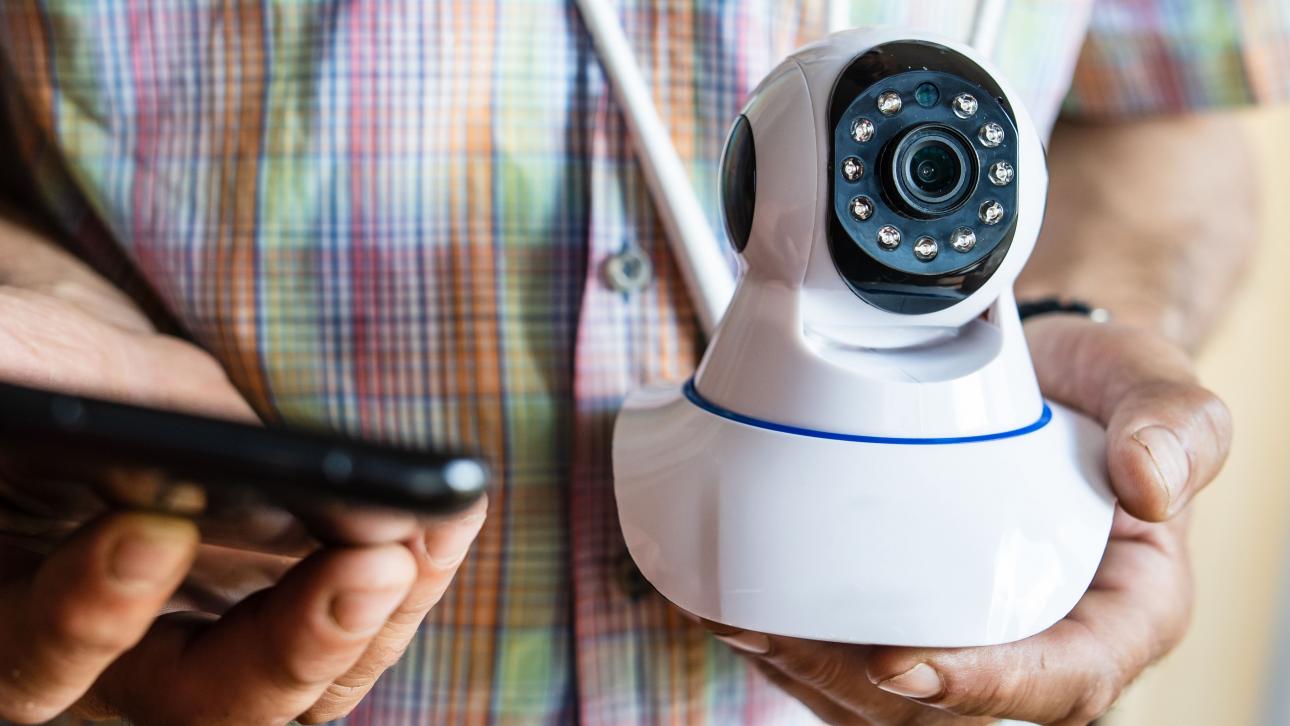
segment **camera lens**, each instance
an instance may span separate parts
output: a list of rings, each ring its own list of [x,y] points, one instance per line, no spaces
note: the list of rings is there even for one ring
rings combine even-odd
[[[975,185],[975,157],[968,142],[954,130],[938,124],[925,124],[912,128],[896,141],[884,182],[890,194],[908,214],[922,218],[932,218],[946,215],[958,208],[971,194]]]
[[[919,149],[911,158],[910,167],[915,185],[929,197],[929,201],[939,198],[952,191],[962,172],[961,166],[951,150],[943,143],[935,141]]]

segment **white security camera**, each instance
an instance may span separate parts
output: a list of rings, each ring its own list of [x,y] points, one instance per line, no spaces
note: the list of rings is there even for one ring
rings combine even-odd
[[[1102,557],[1115,505],[1105,474],[1103,432],[1097,424],[1040,396],[1011,290],[1038,237],[1045,207],[1047,176],[1042,140],[1018,98],[990,64],[962,44],[894,29],[845,31],[802,49],[778,66],[755,90],[727,141],[720,194],[728,233],[744,264],[737,291],[694,378],[683,386],[650,387],[629,398],[616,423],[613,454],[617,502],[626,544],[645,577],[667,598],[691,613],[739,628],[828,641],[925,646],[967,646],[1008,642],[1037,633],[1066,615],[1084,593]]]

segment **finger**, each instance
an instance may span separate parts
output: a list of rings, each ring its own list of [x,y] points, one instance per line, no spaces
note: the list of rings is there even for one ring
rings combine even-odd
[[[874,648],[868,662],[868,678],[882,690],[959,714],[1058,724],[1086,724],[1107,711],[1122,691],[1144,668],[1173,647],[1185,632],[1190,608],[1190,581],[1181,562],[1146,539],[1112,541],[1106,561],[1118,564],[1099,578],[1070,616],[1040,634],[1015,643],[989,647],[957,649]]]
[[[368,693],[382,674],[399,660],[427,614],[441,599],[477,536],[486,516],[487,500],[483,499],[465,512],[427,526],[408,545],[416,559],[418,568],[417,579],[408,595],[395,611],[355,665],[329,686],[317,702],[298,719],[303,723],[321,723],[346,716]]]
[[[924,707],[877,689],[865,676],[870,647],[773,636],[753,631],[744,630],[703,619],[701,623],[727,644],[758,662],[770,679],[795,696],[815,694],[803,702],[818,715],[832,722],[839,713],[848,713],[874,723],[909,723]]]
[[[260,418],[231,381],[222,365],[208,352],[184,340],[162,335],[145,335],[132,338],[133,345],[120,351],[126,367],[132,366],[133,374],[123,374],[120,385],[128,400],[142,405],[253,424],[260,424]]]
[[[202,543],[186,580],[166,606],[169,611],[193,610],[216,615],[224,614],[251,594],[271,587],[280,581],[290,569],[300,561],[295,557],[274,555]]]
[[[817,694],[806,704],[819,715],[842,712],[853,714],[852,721],[880,724],[895,723],[916,723],[928,725],[953,722],[958,726],[968,726],[943,714],[939,714],[914,701],[879,689],[866,676],[871,651],[870,647],[771,636],[768,649],[761,657],[762,661],[796,685],[793,692]],[[835,709],[827,708],[827,703],[835,704]]]
[[[124,330],[103,316],[111,317],[117,304],[109,300],[86,316],[84,306],[54,297],[49,292],[8,286],[0,288],[0,352],[0,367],[11,382],[42,388],[227,419],[253,422],[259,419],[233,386],[222,367],[210,354],[188,342],[166,336]]]
[[[153,515],[122,513],[108,516],[86,526],[58,548],[28,581],[14,582],[0,588],[0,718],[25,723],[43,722],[58,715],[81,697],[109,664],[143,637],[166,600],[178,586],[194,556],[198,537],[191,522]]]
[[[1094,323],[1071,316],[1047,316],[1026,325],[1041,388],[1051,397],[1097,418],[1107,429],[1108,467],[1113,486],[1122,506],[1133,516],[1148,521],[1161,521],[1176,515],[1221,469],[1230,446],[1232,427],[1230,413],[1220,399],[1197,383],[1189,357],[1180,349],[1161,338],[1127,326]]]
[[[851,726],[868,726],[874,722],[846,708],[819,692],[802,684],[776,668],[766,660],[754,660],[753,662],[761,673],[772,683],[806,707],[824,723],[834,726],[844,725]]]
[[[1161,382],[1142,384],[1130,390],[1119,403],[1107,426],[1107,463],[1113,486],[1125,510],[1139,519],[1156,522],[1175,517],[1196,494],[1211,482],[1222,468],[1231,444],[1232,424],[1229,410],[1214,394],[1196,384]]]
[[[423,523],[410,513],[377,508],[356,508],[350,505],[333,503],[310,503],[302,506],[292,506],[292,512],[305,524],[308,531],[323,542],[347,545],[375,545],[395,543],[408,540],[414,536]]]
[[[415,576],[415,562],[402,544],[370,548],[319,551],[291,570],[276,587],[250,596],[215,623],[184,616],[163,617],[141,644],[109,669],[97,691],[104,701],[140,723],[257,724],[286,724],[313,705],[331,682],[351,667],[407,594]]]
[[[868,679],[884,691],[958,714],[1023,720],[1049,724],[1087,724],[1112,706],[1128,679],[1121,673],[1128,669],[1135,675],[1145,664],[1121,663],[1120,653],[1093,637],[1085,625],[1069,618],[1038,635],[1017,643],[991,647],[934,651],[898,648],[876,650],[869,666]],[[1095,601],[1114,596],[1107,593],[1090,593],[1087,597]]]

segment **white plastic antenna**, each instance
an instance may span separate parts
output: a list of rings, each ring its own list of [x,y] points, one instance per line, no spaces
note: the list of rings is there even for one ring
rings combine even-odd
[[[668,132],[661,121],[646,84],[611,3],[607,0],[578,0],[577,4],[599,54],[627,123],[644,174],[703,331],[710,337],[734,293],[734,275],[722,254],[723,246],[716,239]]]
[[[989,60],[993,60],[999,36],[1002,29],[1007,9],[1007,0],[980,0],[977,10],[971,35],[968,42],[980,55]]]
[[[851,28],[850,18],[851,9],[849,0],[830,0],[827,4],[828,20],[828,31],[832,33]]]

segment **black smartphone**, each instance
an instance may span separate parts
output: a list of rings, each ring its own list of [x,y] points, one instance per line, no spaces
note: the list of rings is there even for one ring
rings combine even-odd
[[[371,443],[328,433],[259,426],[137,406],[0,382],[0,533],[32,535],[54,523],[81,520],[108,506],[148,508],[193,516],[238,545],[254,540],[265,551],[286,552],[299,550],[277,513],[288,512],[306,520],[354,518],[356,511],[370,516],[447,515],[464,509],[484,495],[489,479],[486,464],[477,457],[455,451],[411,449]],[[322,530],[354,529],[321,526]]]

